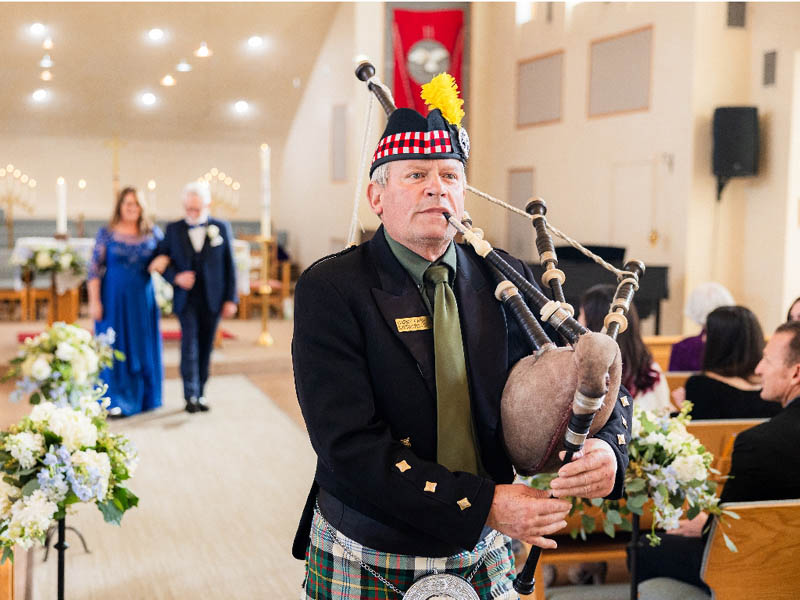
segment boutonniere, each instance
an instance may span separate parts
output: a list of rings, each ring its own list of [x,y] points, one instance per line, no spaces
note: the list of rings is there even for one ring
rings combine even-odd
[[[210,241],[210,244],[213,248],[222,244],[224,240],[220,234],[220,230],[218,226],[212,224],[207,227],[207,235]]]

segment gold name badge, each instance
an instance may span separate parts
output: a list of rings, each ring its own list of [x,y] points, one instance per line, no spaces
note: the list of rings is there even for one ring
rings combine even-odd
[[[398,331],[399,332],[405,332],[427,330],[432,328],[431,318],[428,316],[416,316],[418,317],[401,318],[395,319]]]

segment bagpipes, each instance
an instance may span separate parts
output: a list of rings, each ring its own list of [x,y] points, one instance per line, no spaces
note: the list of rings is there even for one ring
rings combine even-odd
[[[543,287],[551,291],[553,298],[549,298],[511,266],[483,237],[482,231],[474,227],[467,213],[460,222],[454,215],[443,213],[443,217],[488,264],[497,282],[495,295],[517,322],[531,349],[531,354],[518,361],[509,374],[501,399],[501,418],[506,449],[517,472],[525,476],[558,469],[558,449],[566,450],[563,464],[570,462],[575,454],[582,450],[585,440],[604,426],[613,411],[620,387],[622,367],[616,336],[627,328],[626,314],[646,267],[639,261],[626,262],[623,270],[616,269],[549,224],[546,219],[546,203],[540,198],[532,199],[523,212],[468,185],[467,190],[532,220],[541,266],[545,269],[542,278]],[[551,231],[617,275],[618,283],[614,298],[601,333],[590,332],[574,319],[574,308],[566,303],[562,287],[566,277],[559,268]],[[354,72],[364,82],[389,116],[396,108],[389,89],[377,78],[374,66],[368,61],[361,61]],[[532,546],[526,565],[515,581],[515,589],[521,594],[530,594],[535,586],[534,574],[541,549]],[[548,323],[568,345],[559,348],[545,333],[542,323]],[[539,319],[531,309],[532,305],[539,312]]]

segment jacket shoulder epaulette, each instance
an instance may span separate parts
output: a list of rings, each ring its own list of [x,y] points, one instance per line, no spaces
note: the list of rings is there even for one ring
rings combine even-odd
[[[304,275],[309,272],[313,269],[322,264],[328,261],[342,257],[348,254],[357,250],[360,246],[351,246],[338,252],[327,255],[318,259],[306,268],[303,272]]]

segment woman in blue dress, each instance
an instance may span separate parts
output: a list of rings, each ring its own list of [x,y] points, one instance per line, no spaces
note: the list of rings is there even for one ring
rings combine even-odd
[[[110,224],[98,231],[88,274],[89,313],[95,324],[96,333],[105,332],[110,326],[115,332],[114,348],[124,353],[125,361],[115,361],[112,367],[101,372],[100,379],[109,386],[107,394],[111,401],[111,414],[127,416],[157,408],[162,405],[162,350],[159,323],[160,316],[148,267],[157,244],[163,237],[161,230],[152,224],[134,187],[126,187],[120,192]]]

